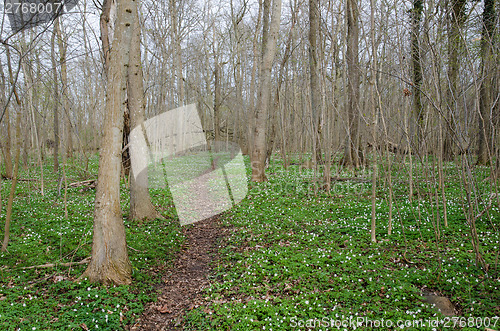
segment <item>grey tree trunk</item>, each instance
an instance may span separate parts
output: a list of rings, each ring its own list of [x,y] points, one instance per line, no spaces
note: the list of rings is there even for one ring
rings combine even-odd
[[[94,214],[92,254],[92,259],[87,269],[80,278],[88,277],[91,282],[99,282],[105,284],[127,284],[131,282],[131,266],[128,256],[125,232],[120,205],[120,175],[123,121],[123,117],[127,101],[127,78],[134,23],[137,11],[137,0],[121,0],[118,4],[117,12],[116,33],[110,55],[105,112],[104,133],[101,144],[100,157]]]
[[[421,101],[422,72],[421,68],[420,51],[420,24],[423,8],[423,0],[413,0],[412,19],[411,48],[412,67],[413,85],[413,112],[416,119],[417,127],[417,150],[420,151],[420,147],[423,143],[424,135],[424,112]]]
[[[443,144],[443,159],[450,162],[453,158],[453,135],[455,119],[458,112],[457,112],[459,96],[458,81],[458,77],[460,66],[459,56],[463,47],[463,42],[461,36],[461,29],[465,20],[465,0],[453,0],[449,22],[448,43],[448,74],[449,86],[447,98],[448,105],[447,108],[447,128]]]
[[[494,69],[495,63],[492,43],[494,39],[495,19],[495,0],[484,0],[483,23],[483,27],[481,45],[481,84],[480,88],[479,113],[480,113],[479,124],[478,164],[489,164],[493,154],[492,123],[493,102],[494,94]]]
[[[142,70],[140,45],[141,35],[141,29],[137,11],[136,14],[130,52],[130,62],[128,78],[128,107],[130,119],[130,129],[141,126],[144,121],[144,109],[145,105],[144,100],[143,72]],[[153,205],[151,199],[148,188],[148,180],[147,169],[142,173],[140,182],[136,182],[133,169],[130,169],[130,206],[129,219],[134,220],[138,220],[142,222],[152,220],[160,216]],[[130,143],[133,144],[134,137],[129,135]],[[146,155],[141,155],[142,158],[146,158]],[[143,151],[136,149],[135,152]]]
[[[61,92],[65,134],[65,139],[64,143],[65,151],[67,157],[72,157],[73,153],[72,129],[70,117],[70,105],[68,101],[69,95],[68,90],[67,67],[66,58],[67,44],[63,37],[61,26],[61,22],[60,22],[54,26],[55,31],[58,41],[60,59],[61,73]]]
[[[311,102],[313,144],[314,148],[313,155],[313,162],[315,166],[322,161],[321,144],[321,128],[320,117],[323,112],[320,79],[320,70],[318,52],[318,40],[320,28],[319,19],[320,21],[319,14],[320,13],[318,0],[309,0],[309,21],[310,25],[309,32],[309,55]]]
[[[345,149],[343,163],[345,166],[357,168],[361,165],[359,154],[359,87],[360,79],[359,56],[358,47],[359,49],[359,29],[358,22],[359,12],[357,0],[347,0],[346,8],[347,24],[348,29],[347,38],[347,48],[346,55],[348,75],[347,84],[347,91],[348,97],[347,101],[348,123],[347,142]]]
[[[215,62],[214,67],[214,104],[213,108],[214,114],[214,143],[215,141],[214,148],[217,153],[217,148],[218,142],[219,144],[221,140],[220,133],[221,135],[221,130],[220,126],[221,118],[220,114],[222,102],[221,87],[221,69],[219,61],[217,56],[215,56],[214,60]]]
[[[108,72],[109,61],[110,57],[111,45],[113,40],[113,36],[114,26],[116,18],[116,0],[103,0],[102,8],[102,12],[100,16],[100,23],[101,39],[103,55],[104,70],[106,76]]]
[[[174,50],[173,54],[174,60],[174,72],[176,76],[178,99],[178,105],[181,106],[184,104],[185,91],[184,90],[184,84],[182,72],[182,64],[181,43],[178,18],[179,16],[178,9],[178,5],[175,0],[170,0],[169,5],[171,24],[172,38]]]
[[[251,155],[252,173],[251,180],[257,182],[262,182],[266,180],[265,172],[266,150],[266,121],[268,117],[268,110],[270,98],[271,76],[271,71],[276,50],[276,44],[279,30],[281,11],[281,0],[272,0],[271,20],[268,31],[266,22],[271,4],[271,0],[264,0],[264,17],[262,46],[262,55],[259,79],[259,95],[255,112],[252,148]]]
[[[7,204],[5,221],[4,234],[4,238],[2,244],[1,251],[6,252],[9,241],[10,233],[10,226],[12,215],[14,198],[18,180],[19,164],[20,155],[21,147],[21,121],[22,111],[21,113],[22,104],[20,99],[17,94],[14,82],[14,78],[12,70],[10,52],[8,46],[6,49],[6,54],[8,67],[9,77],[10,82],[13,87],[16,103],[17,116],[16,117],[15,146],[15,150],[14,169],[12,175],[12,180],[10,192]]]
[[[59,160],[58,162],[60,140],[59,133],[59,89],[57,67],[57,63],[55,49],[55,40],[56,34],[53,30],[51,38],[51,59],[53,75],[53,96],[54,102],[53,106],[54,114],[54,120],[53,124],[54,128],[54,135],[53,168],[53,172],[59,172]],[[57,25],[59,24],[59,19],[56,19],[54,24]]]
[[[3,110],[5,106],[5,112],[4,119],[6,123],[6,134],[4,139],[0,139],[1,151],[4,155],[5,161],[5,178],[12,178],[13,172],[12,158],[11,151],[11,129],[9,115],[9,108],[7,104],[7,100],[2,100],[1,106]],[[5,77],[2,65],[0,64],[0,73],[2,81],[2,99],[4,99],[4,90],[7,85],[7,80]],[[6,51],[8,52],[8,47],[6,47]],[[9,74],[11,70],[9,67]]]

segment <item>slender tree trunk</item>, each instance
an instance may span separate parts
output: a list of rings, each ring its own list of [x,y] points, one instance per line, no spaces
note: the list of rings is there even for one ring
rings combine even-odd
[[[124,225],[120,205],[120,177],[123,118],[127,96],[127,79],[133,30],[138,5],[136,0],[122,0],[118,3],[117,14],[116,33],[111,50],[107,86],[107,93],[105,110],[104,133],[101,144],[100,157],[94,216],[92,258],[88,268],[80,278],[88,277],[90,281],[104,283],[127,284],[131,282],[131,266],[128,256]]]
[[[271,71],[276,50],[276,44],[279,30],[281,11],[281,0],[272,0],[271,21],[269,25],[269,31],[267,31],[268,25],[266,22],[271,4],[271,0],[264,0],[264,18],[262,43],[263,47],[259,81],[259,95],[255,112],[254,130],[253,139],[253,145],[251,157],[252,169],[252,181],[258,182],[262,182],[266,180],[265,172],[266,144],[266,123],[270,98],[271,76]]]
[[[5,161],[5,178],[12,178],[13,170],[11,151],[11,130],[9,114],[9,108],[7,104],[4,104],[8,101],[4,100],[4,91],[7,84],[7,80],[5,77],[2,65],[0,60],[0,73],[2,81],[2,110],[5,106],[5,114],[4,118],[6,125],[6,134],[5,139],[0,140],[1,147],[1,151],[4,155]],[[6,47],[6,52],[8,54],[8,61],[10,61],[10,55],[9,49],[10,48]],[[9,70],[10,75],[11,70]]]
[[[21,148],[21,117],[22,115],[19,108],[19,111],[17,112],[16,121],[16,136],[14,168],[12,179],[10,192],[7,204],[5,224],[4,231],[4,238],[2,244],[1,251],[6,252],[9,241],[10,233],[10,225],[12,217],[13,205],[18,179],[19,165],[20,154]],[[17,106],[21,107],[20,102]]]
[[[181,106],[184,104],[185,91],[184,90],[184,84],[182,72],[182,63],[181,42],[178,19],[179,17],[178,9],[179,3],[174,0],[169,0],[169,6],[171,22],[172,39],[173,43],[174,50],[173,54],[174,60],[174,72],[176,76],[177,87],[178,101],[178,105]]]
[[[36,150],[35,152],[37,156],[38,166],[40,170],[40,185],[41,195],[44,196],[44,183],[43,168],[42,155],[41,151],[42,147],[39,141],[39,131],[37,127],[37,123],[36,119],[34,101],[33,91],[31,87],[35,85],[34,82],[32,68],[28,64],[23,61],[22,66],[24,74],[25,80],[25,84],[26,96],[25,100],[27,101],[28,118],[27,123],[31,122],[32,132],[32,138],[34,146]]]
[[[69,96],[68,86],[66,57],[67,45],[63,37],[61,27],[61,22],[58,18],[59,24],[55,25],[54,28],[58,40],[60,60],[61,74],[61,92],[64,123],[65,135],[64,143],[66,156],[71,158],[73,155],[73,151],[72,130],[70,116],[70,109],[68,100]]]
[[[213,108],[214,112],[214,140],[215,144],[214,145],[215,151],[217,151],[217,146],[221,141],[220,133],[221,135],[220,120],[221,120],[220,115],[221,107],[222,103],[221,88],[221,68],[217,56],[215,56],[214,80],[214,104]]]
[[[373,164],[372,183],[371,210],[371,240],[373,243],[377,243],[376,234],[376,209],[378,164],[378,157],[377,152],[378,138],[377,134],[378,124],[378,113],[377,109],[380,104],[380,99],[378,91],[377,79],[378,69],[378,64],[377,47],[375,37],[375,16],[376,0],[370,0],[370,38],[372,55],[372,59],[370,83],[370,93],[372,112],[372,142],[373,140],[372,149]],[[379,103],[376,102],[375,93],[377,93]]]
[[[318,38],[320,35],[320,19],[319,0],[309,0],[309,50],[310,84],[311,102],[312,124],[313,144],[315,147],[313,153],[313,162],[315,167],[322,162],[321,143],[321,127],[320,118],[323,112],[322,91],[320,80],[320,66],[318,53]]]
[[[136,14],[130,52],[130,64],[128,78],[128,106],[130,117],[130,129],[142,126],[144,121],[144,110],[145,106],[144,97],[143,74],[141,59],[140,41],[141,39],[141,29],[138,15],[138,11]],[[152,203],[148,188],[148,177],[147,168],[139,175],[141,180],[137,181],[131,167],[130,176],[130,206],[129,219],[133,220],[148,221],[161,216],[156,210]],[[145,151],[130,148],[130,153],[134,152],[136,153]],[[135,143],[133,135],[129,136],[131,146]],[[140,158],[146,158],[148,155],[141,155]]]
[[[13,87],[17,110],[16,123],[15,146],[15,153],[14,168],[12,176],[11,188],[7,204],[4,234],[1,251],[6,252],[9,241],[10,233],[10,221],[11,223],[13,205],[18,178],[17,179],[19,168],[19,163],[21,148],[21,117],[22,115],[21,110],[22,104],[20,100],[16,91],[14,78],[12,70],[10,52],[9,48],[7,46],[6,50],[6,54],[8,67],[9,77],[10,82]]]
[[[451,161],[454,155],[452,146],[454,125],[458,107],[459,94],[458,83],[458,77],[460,66],[459,56],[463,47],[463,42],[461,36],[461,31],[465,18],[465,8],[466,0],[452,0],[451,13],[448,24],[449,28],[448,37],[448,76],[449,86],[447,98],[448,105],[446,113],[447,113],[447,133],[444,137],[443,148],[443,157],[444,161]]]
[[[489,164],[492,157],[493,150],[492,127],[493,100],[494,94],[494,59],[493,46],[495,23],[495,0],[485,0],[483,14],[483,27],[481,45],[481,79],[479,107],[479,127],[478,164]]]
[[[420,55],[420,24],[423,8],[423,0],[413,0],[412,19],[411,48],[412,67],[413,85],[413,112],[416,119],[417,129],[417,151],[419,151],[423,143],[425,126],[424,119],[425,118],[421,100],[422,73]]]
[[[9,111],[9,107],[7,107],[5,111],[5,114],[4,119],[6,123],[7,128],[6,129],[7,133],[5,139],[2,144],[2,151],[4,155],[5,159],[5,177],[8,178],[12,178],[13,176],[13,170],[11,146],[11,129]]]
[[[347,0],[346,8],[347,24],[348,29],[347,40],[347,48],[346,55],[348,75],[347,88],[347,101],[348,123],[347,142],[345,149],[343,164],[350,167],[359,168],[361,164],[359,154],[359,92],[359,87],[360,77],[358,44],[359,32],[358,20],[359,12],[357,0]]]
[[[51,58],[53,78],[53,100],[54,122],[53,124],[54,128],[54,138],[53,171],[54,173],[59,171],[59,163],[58,159],[59,153],[59,146],[60,142],[59,131],[59,89],[57,67],[57,63],[55,49],[55,40],[56,34],[53,30],[51,38]],[[56,19],[54,24],[57,25],[59,24],[59,19]]]

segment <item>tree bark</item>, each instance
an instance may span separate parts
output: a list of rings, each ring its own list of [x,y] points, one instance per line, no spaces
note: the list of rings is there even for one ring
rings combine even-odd
[[[66,157],[73,157],[73,151],[72,130],[70,116],[70,109],[68,100],[69,96],[68,89],[67,68],[66,57],[67,45],[63,37],[61,29],[61,23],[59,19],[59,23],[54,26],[55,31],[58,41],[60,59],[61,73],[61,92],[62,100],[65,135],[65,142],[64,142]]]
[[[9,115],[9,108],[7,103],[8,101],[4,99],[5,95],[4,92],[7,85],[7,80],[5,77],[2,65],[0,62],[0,72],[2,83],[2,94],[1,99],[2,97],[1,109],[5,108],[5,117],[4,117],[6,124],[6,134],[5,139],[0,140],[1,147],[1,151],[4,155],[5,161],[5,178],[12,178],[13,171],[11,151],[11,129]],[[6,51],[8,51],[8,47],[6,47]]]
[[[19,163],[21,147],[21,115],[22,117],[21,109],[22,105],[21,101],[18,96],[15,87],[15,83],[12,70],[10,54],[9,48],[7,46],[6,50],[6,54],[8,67],[9,77],[10,82],[13,87],[16,103],[17,111],[16,122],[15,145],[15,150],[14,169],[12,175],[12,180],[10,192],[9,197],[7,204],[5,224],[4,231],[4,238],[2,244],[1,251],[6,252],[9,241],[10,233],[10,226],[12,215],[13,205],[18,179]]]
[[[5,117],[4,117],[6,124],[7,128],[6,129],[7,133],[2,145],[2,151],[4,155],[5,161],[5,177],[8,178],[12,178],[13,176],[13,170],[11,146],[11,129],[9,112],[9,108],[7,107],[5,111]]]
[[[412,19],[411,48],[412,67],[413,85],[413,112],[416,119],[417,127],[417,150],[420,151],[420,147],[423,143],[424,133],[424,125],[425,127],[424,118],[425,118],[421,100],[422,73],[420,55],[420,45],[419,41],[420,37],[420,24],[423,7],[423,0],[413,0]]]
[[[252,173],[251,180],[257,182],[262,182],[267,179],[265,175],[266,143],[266,123],[270,98],[271,76],[271,71],[276,50],[276,44],[279,30],[281,10],[281,0],[272,0],[271,20],[270,24],[265,24],[268,19],[269,7],[271,7],[271,0],[264,0],[264,17],[262,46],[262,55],[259,82],[259,95],[255,112],[253,136],[253,146],[251,156]],[[267,30],[269,25],[269,32]]]
[[[447,109],[447,133],[444,137],[443,148],[443,161],[451,161],[454,155],[452,146],[455,119],[457,112],[459,98],[458,97],[459,92],[458,85],[458,77],[460,66],[459,56],[463,47],[463,42],[461,36],[461,29],[465,20],[465,0],[453,0],[448,26],[449,26],[448,31],[448,75],[449,85],[447,99],[448,104]]]
[[[220,127],[220,112],[222,103],[221,88],[221,69],[219,61],[216,55],[214,59],[215,62],[214,67],[215,65],[214,74],[214,104],[213,108],[214,112],[214,143],[213,147],[215,148],[215,152],[217,152],[217,145],[221,143],[220,132],[221,128]]]
[[[181,42],[178,18],[178,8],[179,4],[174,0],[170,0],[169,3],[170,10],[171,26],[172,38],[174,50],[173,54],[174,72],[176,77],[177,83],[177,87],[178,105],[181,106],[184,104],[184,99],[185,95],[183,78],[182,71],[182,65]]]
[[[110,54],[114,33],[114,27],[116,19],[116,0],[103,0],[102,8],[102,12],[100,16],[100,25],[102,48],[103,54],[104,70],[105,76],[107,76],[110,58]]]
[[[309,3],[309,55],[310,77],[311,106],[313,143],[314,148],[313,155],[313,162],[315,167],[322,161],[321,144],[321,128],[320,117],[323,112],[320,79],[320,70],[318,52],[318,40],[320,28],[319,19],[319,0],[310,0]]]
[[[120,205],[120,177],[123,118],[124,112],[127,102],[127,79],[134,22],[137,10],[137,0],[121,0],[118,4],[117,12],[116,33],[110,55],[105,112],[104,133],[101,144],[100,157],[94,214],[92,254],[92,259],[87,269],[80,278],[88,277],[91,282],[99,282],[105,284],[127,284],[131,282],[131,266],[128,256],[125,232]]]
[[[54,133],[53,168],[53,172],[59,172],[59,163],[58,159],[59,153],[59,145],[60,141],[59,132],[59,89],[57,67],[57,63],[55,49],[55,42],[56,32],[54,30],[51,37],[51,58],[53,77],[53,102],[54,120],[53,125],[54,129]],[[56,19],[54,24],[57,25],[59,24],[59,19]]]
[[[493,46],[495,23],[495,0],[484,0],[483,23],[481,46],[481,83],[479,95],[479,130],[478,153],[477,164],[489,164],[492,157],[493,151],[492,127],[493,99],[495,94],[494,89],[494,59]]]
[[[144,119],[144,95],[143,76],[140,45],[141,35],[141,28],[138,15],[138,11],[136,14],[130,52],[130,62],[128,78],[128,107],[130,119],[130,129],[142,126]],[[130,169],[130,206],[129,219],[134,220],[138,220],[142,222],[152,220],[160,216],[153,205],[151,199],[148,188],[148,180],[147,167],[140,176],[140,180],[137,182],[132,168]],[[145,152],[140,149],[129,149],[131,153]],[[129,135],[130,145],[134,144],[134,136]],[[140,158],[146,158],[148,155],[141,155]]]
[[[13,205],[18,179],[19,164],[21,145],[21,136],[20,132],[21,122],[21,113],[20,108],[17,113],[16,120],[16,136],[14,168],[13,173],[11,187],[9,196],[7,204],[5,224],[4,231],[4,238],[2,244],[1,251],[6,252],[9,241],[10,233],[10,225],[12,217]],[[21,108],[21,104],[19,102],[18,106]]]
[[[359,154],[359,85],[360,81],[359,54],[358,50],[359,46],[359,29],[358,22],[359,12],[357,0],[347,0],[346,11],[348,31],[347,38],[347,48],[346,55],[348,75],[347,86],[347,91],[348,97],[347,101],[348,123],[347,142],[345,149],[343,163],[345,166],[359,168],[361,164]]]

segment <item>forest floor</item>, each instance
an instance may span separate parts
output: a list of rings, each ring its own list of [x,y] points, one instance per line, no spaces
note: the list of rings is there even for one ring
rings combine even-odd
[[[161,291],[158,297],[158,301],[148,305],[140,319],[132,326],[131,330],[183,330],[183,319],[186,312],[199,307],[206,305],[205,290],[210,286],[209,277],[212,271],[212,263],[217,259],[219,243],[223,238],[227,229],[220,225],[219,218],[216,216],[196,223],[195,225],[184,227],[183,233],[186,238],[186,242],[177,256],[173,266],[169,267],[162,278],[163,283],[157,287]]]
[[[444,169],[448,227],[443,224],[443,203],[432,163],[413,163],[414,196],[409,197],[408,164],[397,160],[392,166],[392,233],[388,234],[389,204],[388,168],[380,166],[376,205],[377,243],[370,242],[371,196],[370,169],[365,169],[356,173],[337,169],[331,174],[340,178],[358,178],[334,182],[330,191],[326,192],[312,170],[293,165],[285,170],[278,157],[267,170],[269,181],[264,183],[250,183],[247,197],[235,207],[217,217],[181,227],[169,191],[164,188],[150,189],[152,200],[164,217],[143,224],[127,220],[129,197],[127,183],[121,182],[121,201],[132,269],[132,285],[105,287],[85,282],[74,282],[85,270],[86,264],[67,264],[86,260],[91,253],[93,209],[95,190],[84,186],[68,188],[66,201],[61,179],[62,171],[53,173],[50,157],[44,164],[43,190],[39,168],[34,166],[21,167],[20,181],[15,193],[10,240],[7,252],[0,252],[0,330],[293,330],[311,328],[326,330],[346,329],[377,330],[500,330],[500,209],[497,202],[490,200],[496,184],[488,180],[490,168],[475,166],[466,185],[474,185],[474,212],[481,253],[487,265],[487,272],[477,263],[471,241],[471,231],[464,211],[469,211],[460,165],[447,163]],[[94,179],[97,173],[97,157],[93,156],[84,170],[85,160],[71,159],[66,166],[68,183]],[[445,298],[451,301],[451,317],[440,313],[425,300],[427,296]],[[11,181],[4,179],[0,184],[2,204],[0,218],[3,223]]]

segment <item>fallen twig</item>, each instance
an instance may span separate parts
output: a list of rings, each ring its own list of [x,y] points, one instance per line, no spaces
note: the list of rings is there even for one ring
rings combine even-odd
[[[362,177],[332,177],[331,180],[334,181],[347,181],[364,182],[369,182],[372,180]]]
[[[90,262],[91,258],[89,257],[77,262],[73,262],[61,263],[60,264],[56,263],[52,263],[40,265],[31,266],[27,267],[23,267],[20,269],[26,269],[45,268],[51,268],[57,266],[63,266],[68,267],[68,266],[85,264]]]
[[[26,178],[28,179],[22,178],[18,178],[17,181],[27,182],[30,181],[38,181],[38,179],[34,178]],[[2,174],[1,177],[6,180],[11,180],[14,178],[10,177],[6,176],[7,175]]]
[[[96,181],[96,179],[90,179],[92,180],[88,180],[77,182],[72,183],[68,184],[68,187],[75,187],[86,186],[95,187]]]

